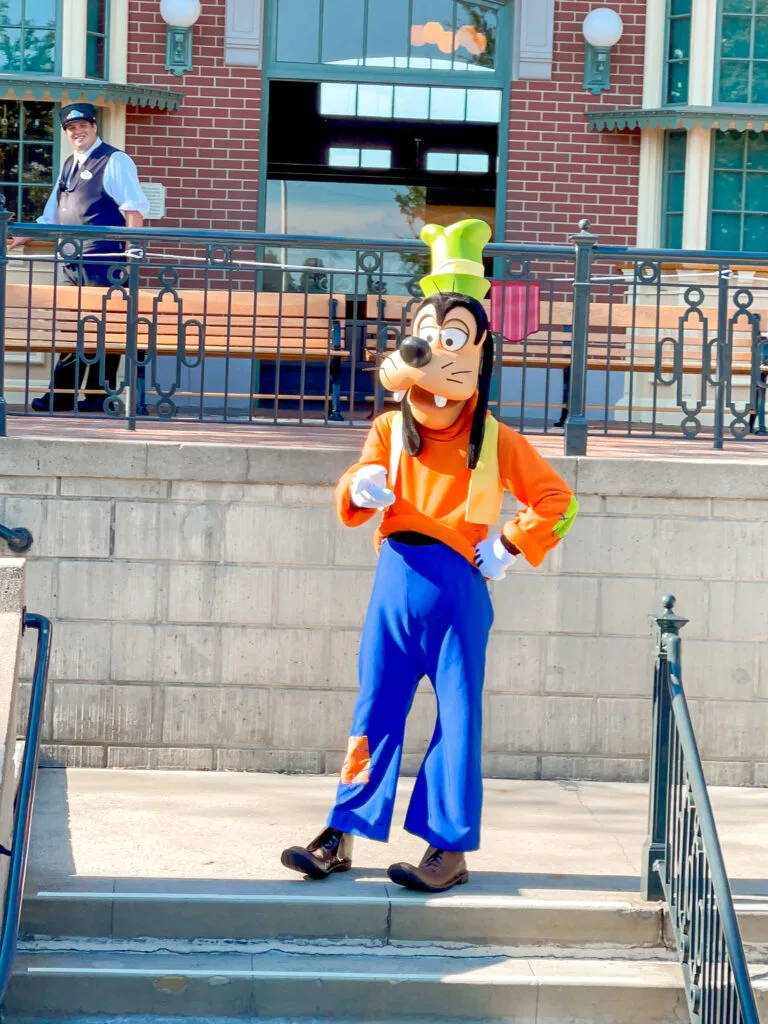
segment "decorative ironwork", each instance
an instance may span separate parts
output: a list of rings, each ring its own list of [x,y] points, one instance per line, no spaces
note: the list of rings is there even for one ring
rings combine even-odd
[[[643,850],[643,898],[650,900],[665,900],[682,968],[691,1024],[758,1024],[756,1005],[701,761],[682,683],[679,631],[688,621],[674,613],[675,597],[663,598],[664,613],[654,619],[657,626],[657,655],[654,674],[653,719],[648,837]]]

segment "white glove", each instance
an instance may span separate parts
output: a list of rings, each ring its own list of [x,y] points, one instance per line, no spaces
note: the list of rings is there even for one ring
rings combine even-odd
[[[387,487],[387,471],[382,465],[365,465],[354,474],[350,487],[350,500],[358,509],[385,509],[395,501],[395,496],[392,490]]]
[[[507,570],[514,563],[516,556],[507,550],[502,541],[500,533],[479,543],[475,546],[475,564],[480,570],[485,578],[498,582],[504,578]]]

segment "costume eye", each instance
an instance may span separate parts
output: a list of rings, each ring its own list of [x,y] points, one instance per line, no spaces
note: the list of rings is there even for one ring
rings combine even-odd
[[[453,352],[458,351],[464,347],[468,340],[468,334],[464,331],[457,328],[449,328],[442,331],[440,335],[442,347],[447,350]]]
[[[417,336],[431,345],[434,345],[438,337],[438,330],[436,326],[423,326],[418,331]]]

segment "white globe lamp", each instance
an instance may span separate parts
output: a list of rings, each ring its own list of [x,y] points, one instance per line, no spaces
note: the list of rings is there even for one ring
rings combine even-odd
[[[618,13],[610,7],[600,7],[592,10],[585,18],[583,24],[583,34],[586,42],[585,53],[584,88],[592,91],[595,95],[610,88],[610,50],[620,39],[623,33],[623,22]]]
[[[201,15],[201,0],[160,0],[160,14],[167,26],[166,69],[178,75],[193,69],[192,62],[192,28]]]

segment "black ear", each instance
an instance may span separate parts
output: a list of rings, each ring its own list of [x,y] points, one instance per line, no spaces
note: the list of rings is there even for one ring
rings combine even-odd
[[[494,362],[495,348],[493,338],[489,330],[484,341],[478,380],[478,399],[472,422],[467,457],[467,464],[471,471],[476,468],[482,447]]]
[[[409,456],[416,456],[420,454],[423,442],[406,395],[403,399],[402,404],[402,429],[403,445],[404,449]]]

